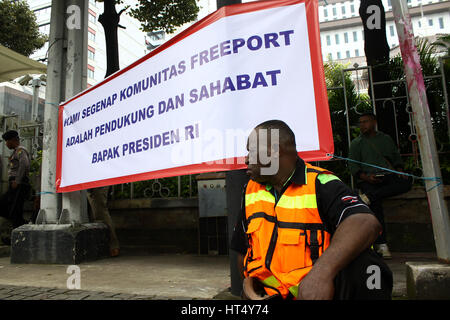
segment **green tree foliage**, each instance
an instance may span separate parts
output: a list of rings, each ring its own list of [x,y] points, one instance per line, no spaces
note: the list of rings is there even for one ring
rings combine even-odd
[[[140,21],[143,30],[148,32],[153,31],[163,30],[168,33],[174,32],[177,27],[196,19],[199,8],[198,7],[195,0],[166,0],[150,1],[139,0],[134,8],[130,9],[130,15]],[[104,11],[99,17],[99,21],[103,26],[105,33],[107,61],[107,68],[106,77],[119,70],[119,56],[117,30],[119,27],[124,28],[119,24],[121,14],[129,9],[130,5],[127,5],[118,12],[116,10],[116,5],[121,5],[125,2],[122,0],[97,0],[104,3]]]
[[[47,36],[40,33],[34,12],[29,7],[25,1],[20,1],[0,0],[0,44],[10,49],[28,57],[35,51],[43,46],[47,40]]]
[[[181,26],[186,23],[196,19],[199,9],[196,0],[161,0],[157,1],[139,0],[135,7],[130,9],[130,15],[140,21],[142,25],[142,30],[146,32],[150,32],[159,30],[163,30],[167,33],[173,33],[177,27]]]
[[[357,122],[358,114],[371,110],[370,100],[368,96],[364,94],[359,94],[355,85],[351,78],[351,73],[345,70],[346,66],[337,63],[329,62],[324,65],[325,77],[326,85],[328,89],[328,98],[333,134],[335,154],[344,157],[348,155],[349,146],[348,144],[347,119],[347,111],[345,107],[345,98],[347,98],[347,105],[349,113],[349,123],[351,127]],[[334,172],[345,182],[350,183],[350,174],[344,161],[337,160],[335,161],[320,162],[320,166],[328,169]],[[358,135],[359,131],[350,130],[350,140],[352,140]],[[344,82],[345,84],[345,97],[344,96]]]
[[[439,36],[437,41],[436,41],[431,45],[436,48],[437,48],[441,47],[447,50],[447,56],[450,56],[450,35],[443,35]]]
[[[422,68],[431,118],[437,146],[444,182],[448,183],[450,176],[450,157],[448,157],[450,150],[447,121],[447,108],[445,104],[445,100],[439,62],[436,56],[436,45],[432,45],[425,39],[417,38],[416,44]],[[406,89],[403,62],[400,54],[390,60],[389,71],[391,80],[398,80],[400,81],[392,86],[392,95],[395,101],[395,105],[399,138],[400,151],[404,154],[409,154],[414,153],[414,145],[410,140],[411,131],[409,114],[406,111],[408,107],[408,102],[406,98]],[[410,165],[408,169],[414,173],[421,175],[420,161],[417,159],[406,159],[406,163]]]
[[[436,41],[430,45],[435,49],[440,52],[443,51],[445,52],[446,58],[442,59],[447,88],[447,92],[450,93],[450,35],[446,34],[448,35],[443,35],[438,37],[437,41]]]

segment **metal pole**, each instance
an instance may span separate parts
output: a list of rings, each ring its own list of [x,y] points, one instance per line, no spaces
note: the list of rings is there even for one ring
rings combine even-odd
[[[87,87],[87,35],[88,13],[88,0],[66,0],[66,6],[77,6],[80,10],[80,23],[79,27],[72,27],[67,29],[67,60],[65,74],[65,94],[66,100],[76,95]],[[89,222],[87,210],[87,199],[86,190],[81,191],[76,191],[62,194],[62,210],[67,209],[69,213],[70,221],[74,221],[80,223],[85,223]]]
[[[33,93],[32,106],[31,116],[31,120],[37,123],[39,122],[38,116],[39,98],[39,89],[41,85],[41,80],[38,78],[36,78],[32,80]],[[39,134],[39,127],[37,124],[34,129],[34,140],[38,141],[37,140],[37,138]],[[32,149],[30,149],[30,153],[31,151],[34,156],[34,141],[32,141]]]
[[[404,67],[405,74],[408,86],[408,91],[413,112],[415,116],[415,123],[418,135],[418,140],[424,175],[426,177],[434,177],[442,179],[439,162],[426,94],[426,92],[419,58],[415,44],[413,31],[410,14],[405,0],[392,0],[392,8],[396,25]],[[431,213],[434,236],[438,259],[446,263],[450,263],[450,223],[447,206],[444,199],[443,188],[443,184],[435,188],[437,181],[425,180],[427,192],[428,201]]]
[[[343,69],[342,71],[343,91],[344,97],[344,101],[346,118],[347,134],[348,150],[350,149],[351,139],[350,135],[351,135],[350,129],[349,116],[349,111],[347,98],[346,93],[345,73]],[[354,180],[353,175],[350,175],[351,183],[351,188],[354,189]]]
[[[41,83],[40,79],[36,78],[32,80],[33,94],[32,106],[31,119],[33,121],[37,121],[38,110],[39,96],[39,90]]]
[[[376,116],[376,104],[375,100],[374,85],[373,77],[372,72],[372,67],[370,66],[368,67],[369,73],[370,88],[372,95],[371,93],[372,102],[372,106],[373,112]]]
[[[446,57],[439,57],[440,70],[442,79],[441,79],[443,87],[443,91],[444,99],[446,107],[447,125],[448,134],[450,140],[450,110],[448,98],[447,85],[446,80],[443,60],[446,59],[450,59],[449,55]]]
[[[44,116],[43,151],[41,189],[43,193],[41,196],[41,208],[44,218],[43,220],[48,223],[56,223],[58,219],[59,205],[59,196],[55,192],[56,157],[57,143],[58,115],[58,106],[63,98],[61,93],[63,80],[63,55],[65,20],[65,1],[56,0],[52,0],[51,21],[50,28],[48,53],[47,76],[47,83]]]

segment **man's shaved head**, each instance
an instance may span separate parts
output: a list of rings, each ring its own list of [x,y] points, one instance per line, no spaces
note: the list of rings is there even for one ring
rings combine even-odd
[[[284,122],[280,120],[268,120],[256,126],[255,129],[267,129],[269,133],[269,138],[271,129],[279,129],[279,139],[280,139],[279,143],[281,148],[287,151],[296,151],[296,145],[295,136],[293,132],[289,126]]]

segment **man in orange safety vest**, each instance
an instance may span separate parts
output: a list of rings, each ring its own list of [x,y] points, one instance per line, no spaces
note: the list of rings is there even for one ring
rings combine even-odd
[[[241,214],[235,227],[230,248],[240,253],[238,261],[243,281],[243,297],[249,299],[266,299],[271,298],[294,299],[390,299],[392,291],[392,272],[382,259],[370,248],[381,231],[381,225],[367,205],[337,177],[329,171],[306,163],[298,156],[294,134],[287,124],[279,120],[270,120],[258,125],[249,137],[247,145],[249,152],[246,158],[250,180],[244,189]]]

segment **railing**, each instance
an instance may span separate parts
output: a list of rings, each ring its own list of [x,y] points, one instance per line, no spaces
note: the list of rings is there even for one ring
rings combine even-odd
[[[125,199],[148,198],[190,198],[198,196],[197,183],[195,179],[195,175],[184,175],[186,176],[181,176],[158,179],[135,182],[112,186],[110,190],[110,199]]]

